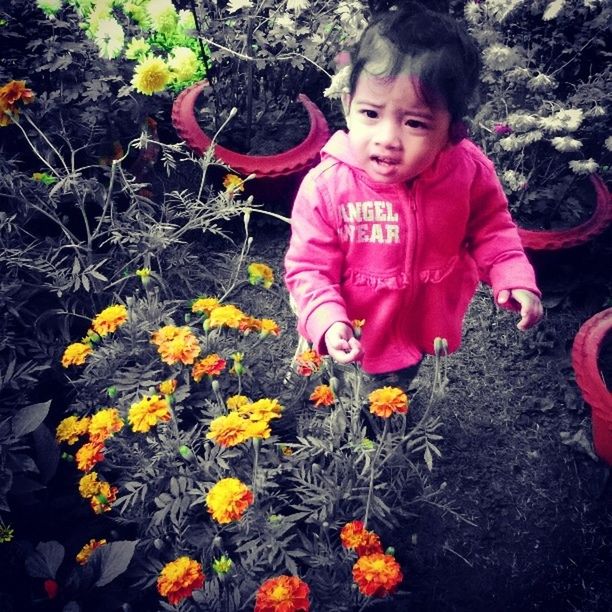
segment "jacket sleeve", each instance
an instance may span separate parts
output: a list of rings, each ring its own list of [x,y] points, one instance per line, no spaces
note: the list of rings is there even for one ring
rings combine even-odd
[[[291,295],[297,306],[298,332],[312,343],[321,354],[327,354],[323,335],[334,322],[342,321],[350,325],[340,287],[344,255],[338,238],[336,217],[327,191],[317,180],[318,173],[311,171],[302,182],[292,209],[291,222],[291,237],[288,251],[285,258],[285,281]]]
[[[537,286],[534,271],[525,254],[516,226],[511,217],[506,197],[492,163],[481,153],[482,159],[475,159],[476,169],[471,188],[471,209],[468,227],[468,241],[470,250],[477,264],[481,280],[492,286],[495,300],[502,289],[526,289],[540,296],[541,294]]]

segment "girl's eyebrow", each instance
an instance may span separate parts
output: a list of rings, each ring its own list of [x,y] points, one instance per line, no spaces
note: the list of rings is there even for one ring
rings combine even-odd
[[[404,114],[417,117],[428,120],[434,120],[434,115],[430,112],[426,110],[422,110],[419,108],[409,108],[404,110]],[[384,105],[373,102],[369,100],[361,99],[357,99],[353,102],[358,105],[365,105],[372,108],[376,109],[380,109],[384,107]]]

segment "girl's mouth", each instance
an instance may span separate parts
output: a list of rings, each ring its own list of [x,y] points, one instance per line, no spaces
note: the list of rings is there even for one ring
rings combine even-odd
[[[374,155],[369,158],[376,163],[385,166],[394,166],[399,164],[399,160],[395,158],[378,156]]]

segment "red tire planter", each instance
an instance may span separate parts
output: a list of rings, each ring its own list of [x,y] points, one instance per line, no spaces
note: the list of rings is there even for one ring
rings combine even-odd
[[[256,174],[256,179],[246,185],[247,191],[260,196],[264,202],[291,199],[299,181],[306,171],[318,163],[320,150],[329,138],[330,132],[326,119],[318,107],[305,94],[299,94],[298,99],[308,113],[310,125],[309,133],[301,143],[279,154],[259,156],[237,153],[219,145],[215,145],[215,156],[242,176]],[[173,105],[172,114],[172,122],[178,134],[196,154],[201,155],[210,147],[212,141],[199,125],[194,112],[194,105],[201,91],[208,85],[208,81],[202,81],[187,88],[178,95]]]
[[[528,230],[519,227],[519,234],[524,247],[533,251],[551,251],[571,248],[584,244],[603,232],[612,221],[612,202],[609,191],[601,178],[595,175],[590,175],[596,194],[596,207],[590,219],[577,226],[563,230]]]
[[[575,337],[572,349],[572,363],[577,383],[582,393],[584,399],[592,408],[592,423],[593,441],[596,453],[608,464],[612,465],[612,396],[600,374],[598,361],[602,345],[608,333],[612,333],[612,308],[608,308],[592,317],[583,324]]]

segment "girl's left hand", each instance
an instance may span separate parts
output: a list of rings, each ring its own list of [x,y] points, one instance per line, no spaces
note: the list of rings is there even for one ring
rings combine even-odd
[[[520,311],[521,319],[517,325],[519,330],[524,331],[536,325],[541,319],[543,315],[543,307],[539,297],[531,291],[523,289],[514,289],[510,290],[501,290],[498,295],[497,300],[498,305],[511,310]]]

